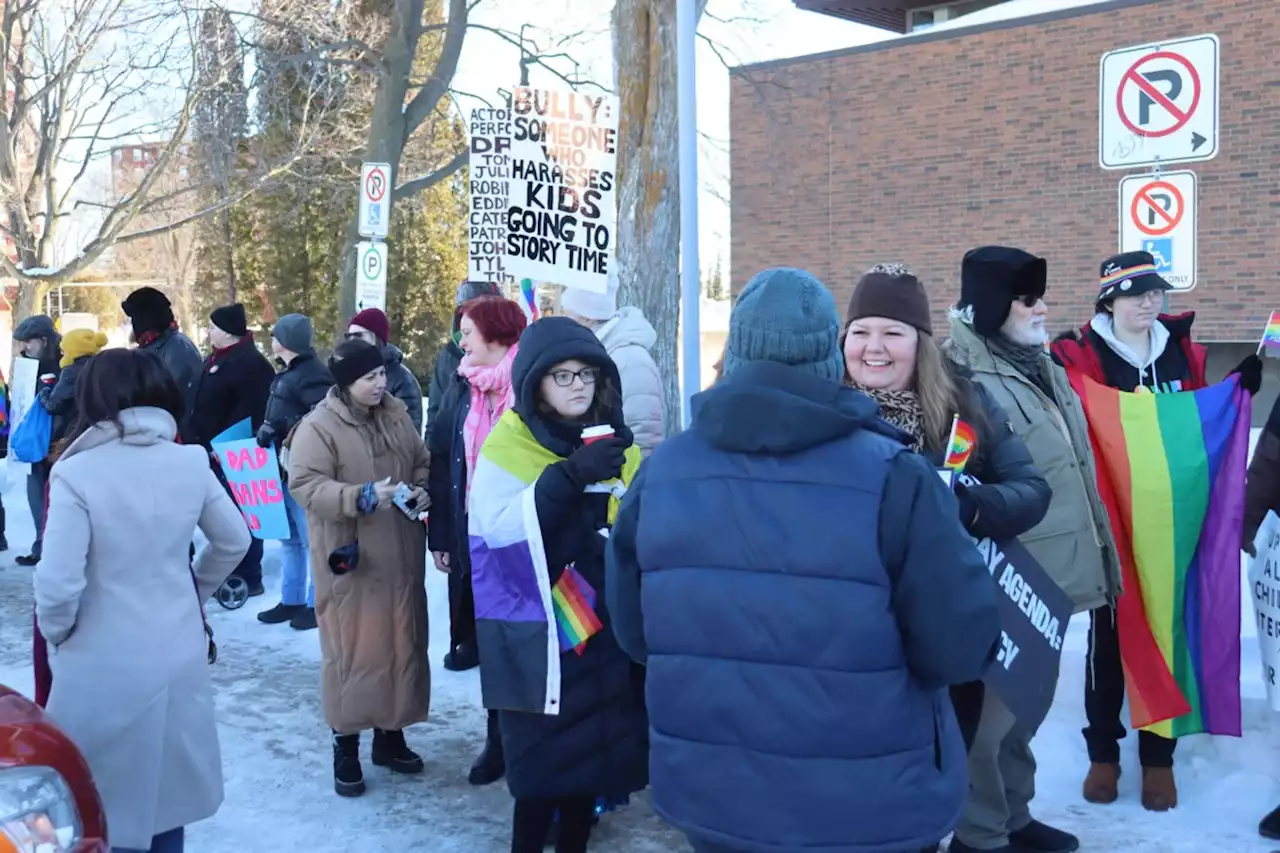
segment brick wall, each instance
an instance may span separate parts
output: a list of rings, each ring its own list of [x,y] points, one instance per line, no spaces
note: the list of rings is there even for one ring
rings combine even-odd
[[[1280,63],[1280,2],[1268,0],[1113,0],[1085,14],[1045,16],[953,33],[936,33],[844,52],[737,69],[732,76],[732,283],[735,293],[761,268],[786,264],[807,268],[831,285],[842,308],[861,271],[881,259],[907,262],[927,281],[938,318],[958,294],[960,258],[968,248],[985,243],[1015,244],[1049,260],[1051,324],[1056,331],[1080,324],[1091,315],[1099,262],[1117,250],[1117,187],[1123,173],[1098,166],[1098,79],[1100,58],[1105,51],[1146,42],[1215,32],[1221,40],[1221,134],[1217,159],[1187,166],[1199,175],[1199,263],[1196,289],[1170,297],[1172,310],[1196,309],[1198,337],[1206,341],[1256,341],[1271,309],[1280,309]]]

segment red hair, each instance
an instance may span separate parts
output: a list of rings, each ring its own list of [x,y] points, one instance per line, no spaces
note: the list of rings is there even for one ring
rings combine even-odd
[[[509,347],[517,343],[527,324],[527,318],[518,303],[505,297],[493,295],[484,295],[464,303],[459,312],[459,317],[469,317],[479,333],[487,342]]]

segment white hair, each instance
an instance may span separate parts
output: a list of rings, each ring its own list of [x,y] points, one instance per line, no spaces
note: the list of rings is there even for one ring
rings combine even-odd
[[[898,277],[901,276],[914,276],[914,274],[905,264],[893,262],[886,262],[884,263],[877,263],[867,270],[865,274],[881,274]]]
[[[968,326],[972,326],[974,321],[974,310],[972,305],[964,305],[956,304],[951,307],[949,311],[950,318],[958,320]]]

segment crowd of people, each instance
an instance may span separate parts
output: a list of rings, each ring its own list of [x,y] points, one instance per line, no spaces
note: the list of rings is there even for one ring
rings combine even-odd
[[[217,812],[223,786],[209,667],[218,652],[203,604],[232,577],[262,596],[262,541],[250,535],[211,443],[228,428],[248,419],[259,446],[278,454],[287,520],[279,603],[257,614],[262,623],[318,631],[322,656],[319,684],[337,795],[364,794],[360,735],[372,729],[370,761],[395,773],[424,772],[403,730],[428,718],[431,691],[425,575],[429,564],[448,575],[450,644],[442,664],[453,672],[479,668],[487,737],[467,776],[477,787],[505,780],[512,796],[511,853],[585,853],[599,815],[649,787],[654,808],[702,853],[805,851],[1072,853],[1079,839],[1034,818],[1036,733],[983,680],[1001,645],[996,586],[974,539],[1019,540],[1090,624],[1083,735],[1089,758],[1081,795],[1092,804],[1117,800],[1125,681],[1115,614],[1123,583],[1112,519],[1099,497],[1090,420],[1071,382],[1081,377],[1118,390],[1172,393],[1205,387],[1205,350],[1191,339],[1192,316],[1159,313],[1167,285],[1145,252],[1104,260],[1092,320],[1051,343],[1046,329],[1047,263],[1022,249],[986,245],[963,256],[960,293],[941,340],[926,285],[902,264],[876,264],[858,280],[842,319],[829,289],[802,269],[763,270],[737,295],[715,384],[694,398],[691,427],[667,438],[653,328],[636,308],[619,307],[616,276],[605,293],[566,290],[559,315],[533,321],[492,283],[464,281],[456,293],[453,337],[438,355],[426,405],[381,310],[360,311],[328,358],[319,357],[310,318],[288,314],[271,327],[272,363],[257,347],[240,304],[211,313],[208,358],[179,330],[167,298],[147,287],[124,300],[136,347],[105,350],[105,336],[76,330],[62,337],[49,317],[29,317],[14,331],[24,357],[39,360],[36,402],[52,416],[48,457],[31,466],[27,492],[39,533],[23,564],[34,566],[36,698],[84,751],[103,799],[116,851],[180,852],[185,826]],[[1250,469],[1243,548],[1269,509],[1280,508],[1280,404]],[[1173,740],[1139,731],[1142,806],[1160,812],[1177,806]],[[958,420],[974,429],[964,478],[941,479]],[[1234,369],[1241,387],[1257,394],[1262,364],[1253,356]],[[1259,829],[1280,837],[1280,808]]]

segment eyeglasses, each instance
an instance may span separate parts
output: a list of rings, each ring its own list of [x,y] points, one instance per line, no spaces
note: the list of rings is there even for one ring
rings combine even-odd
[[[584,385],[592,385],[596,382],[599,375],[599,369],[595,367],[586,367],[578,371],[572,371],[565,369],[551,371],[550,375],[556,385],[560,387],[571,387],[576,379],[580,379]]]
[[[1021,302],[1026,308],[1034,308],[1036,305],[1042,298],[1041,296],[1029,295],[1022,295],[1014,298],[1014,301]]]

